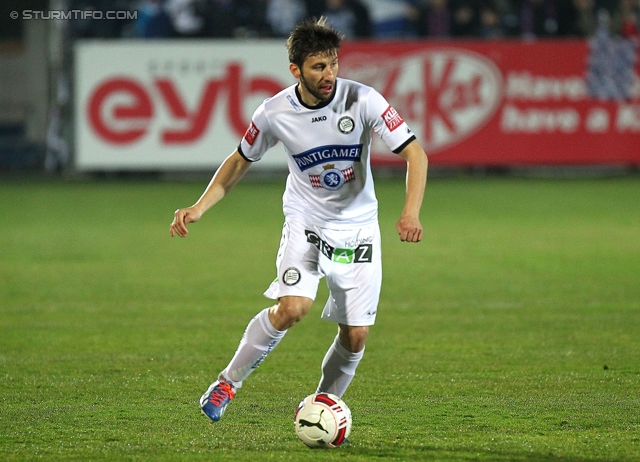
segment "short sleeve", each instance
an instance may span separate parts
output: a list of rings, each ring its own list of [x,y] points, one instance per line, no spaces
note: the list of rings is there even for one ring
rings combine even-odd
[[[373,129],[393,152],[397,152],[401,147],[406,145],[409,141],[416,137],[401,116],[387,101],[380,93],[371,88],[367,102],[366,109],[366,116]]]
[[[256,110],[253,115],[250,123],[239,145],[238,150],[243,157],[248,161],[252,162],[259,161],[267,150],[277,144],[278,140],[271,132],[269,122],[265,112],[265,103],[263,102]]]

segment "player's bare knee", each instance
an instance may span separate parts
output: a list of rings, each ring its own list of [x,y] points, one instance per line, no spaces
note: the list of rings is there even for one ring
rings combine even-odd
[[[271,309],[269,318],[274,328],[278,330],[285,330],[291,327],[300,321],[303,317],[305,313],[300,308],[300,306],[293,304],[278,303],[278,304],[272,307]]]
[[[278,330],[285,330],[291,327],[301,320],[311,308],[312,300],[302,297],[282,297],[271,309],[269,315],[270,320],[274,328]]]
[[[362,351],[364,349],[369,330],[369,326],[348,326],[340,324],[339,327],[339,339],[342,346],[350,352],[355,353]]]

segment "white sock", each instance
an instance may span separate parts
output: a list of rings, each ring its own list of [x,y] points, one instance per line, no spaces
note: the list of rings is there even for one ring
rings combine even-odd
[[[350,352],[343,347],[340,342],[337,336],[327,352],[322,363],[322,376],[316,392],[324,392],[331,393],[341,398],[355,375],[356,369],[364,353],[364,349],[357,353]]]
[[[259,313],[249,322],[233,358],[227,366],[220,374],[219,379],[229,382],[236,388],[240,388],[243,382],[262,362],[266,357],[277,345],[284,336],[287,331],[279,331],[274,328],[269,319],[269,307]]]

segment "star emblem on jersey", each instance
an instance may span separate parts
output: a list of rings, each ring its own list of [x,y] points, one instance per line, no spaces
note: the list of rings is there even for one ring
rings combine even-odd
[[[341,117],[338,121],[338,128],[343,134],[347,134],[351,133],[354,129],[355,127],[355,123],[354,121],[351,117],[347,116],[343,116],[345,117]]]
[[[347,182],[354,180],[355,178],[353,167],[349,167],[344,170],[337,169],[334,164],[327,164],[323,166],[324,171],[319,175],[310,174],[309,176],[311,184],[314,188],[323,188],[332,191],[338,190]]]

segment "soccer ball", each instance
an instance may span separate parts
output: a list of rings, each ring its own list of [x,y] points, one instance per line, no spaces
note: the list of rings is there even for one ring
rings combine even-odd
[[[352,421],[351,411],[343,400],[335,395],[327,393],[316,393],[308,396],[300,402],[296,410],[294,420],[294,427],[297,435],[303,443],[312,448],[319,447],[335,448],[344,442],[350,433]]]

